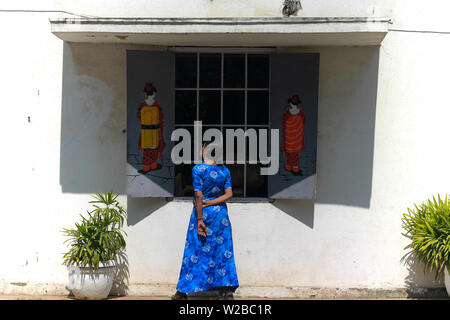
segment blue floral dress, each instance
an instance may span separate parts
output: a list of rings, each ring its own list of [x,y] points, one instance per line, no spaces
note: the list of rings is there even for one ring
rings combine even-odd
[[[206,226],[206,237],[199,236],[197,232],[197,225],[195,202],[190,219],[186,239],[184,253],[177,289],[178,291],[186,293],[202,291],[226,286],[233,292],[239,286],[234,259],[231,224],[228,216],[226,203],[207,207],[203,209],[203,220]],[[222,165],[197,164],[192,171],[194,191],[202,191],[204,201],[214,199],[224,194],[224,189],[231,188],[231,177],[228,168]]]

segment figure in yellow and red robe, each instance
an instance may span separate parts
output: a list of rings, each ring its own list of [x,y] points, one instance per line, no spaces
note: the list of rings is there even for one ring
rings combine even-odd
[[[282,137],[280,149],[285,153],[285,170],[291,172],[295,175],[303,175],[302,171],[300,168],[300,153],[305,147],[305,142],[303,130],[304,130],[306,118],[304,113],[300,106],[301,102],[298,95],[291,95],[288,100],[288,110],[284,113],[282,121]]]
[[[145,101],[141,103],[137,115],[141,125],[140,136],[138,148],[143,154],[143,168],[137,172],[142,173],[147,173],[153,170],[161,169],[161,164],[158,164],[158,160],[161,156],[165,147],[164,134],[164,127],[163,122],[164,116],[160,104],[155,100],[157,91],[152,83],[146,83],[144,89],[144,95]]]

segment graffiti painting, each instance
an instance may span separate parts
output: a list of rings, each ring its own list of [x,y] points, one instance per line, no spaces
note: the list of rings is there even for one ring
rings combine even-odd
[[[142,160],[143,168],[137,172],[144,174],[161,168],[161,164],[157,160],[162,157],[162,154],[165,147],[164,134],[164,115],[161,107],[156,98],[157,89],[150,83],[146,83],[144,87],[144,100],[139,107],[137,116],[141,126],[138,149],[142,151]]]
[[[300,162],[300,153],[305,147],[305,139],[303,130],[305,126],[306,120],[305,114],[301,107],[301,102],[297,94],[289,96],[288,101],[288,107],[283,116],[282,123],[282,131],[281,135],[282,137],[280,149],[284,153],[285,165],[284,167],[286,171],[290,172],[294,175],[303,175]]]

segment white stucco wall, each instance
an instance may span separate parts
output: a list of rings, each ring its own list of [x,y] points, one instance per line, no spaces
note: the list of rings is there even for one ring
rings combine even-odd
[[[412,284],[429,287],[437,286],[430,275],[423,275],[421,266],[408,267],[402,261],[408,241],[402,236],[401,217],[406,208],[435,194],[449,192],[450,173],[447,167],[450,157],[447,146],[450,111],[447,95],[450,43],[450,22],[445,22],[446,1],[408,1],[408,5],[390,1],[304,1],[302,16],[387,16],[393,19],[392,29],[447,31],[447,34],[391,31],[380,47],[347,47],[289,48],[281,50],[320,52],[320,78],[316,201],[278,201],[274,203],[230,204],[229,211],[232,222],[238,275],[242,287],[320,287],[401,288]],[[0,12],[0,27],[4,30],[0,55],[0,79],[2,115],[0,125],[3,153],[0,162],[2,205],[0,232],[1,261],[0,268],[0,292],[37,288],[59,293],[67,282],[67,271],[61,264],[61,253],[65,251],[61,229],[72,225],[88,207],[89,194],[99,189],[112,188],[121,194],[121,202],[129,208],[128,247],[130,293],[167,291],[139,291],[138,285],[167,285],[171,291],[177,280],[191,204],[187,202],[166,202],[162,199],[132,199],[125,195],[126,134],[121,131],[125,128],[126,88],[125,50],[137,46],[65,44],[51,33],[48,18],[58,13]],[[95,16],[278,16],[281,1],[170,1],[132,1],[47,1],[3,1],[0,9],[63,10]]]

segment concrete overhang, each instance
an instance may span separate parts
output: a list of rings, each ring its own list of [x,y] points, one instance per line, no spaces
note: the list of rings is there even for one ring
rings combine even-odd
[[[292,17],[288,18],[278,17],[256,17],[254,18],[58,18],[50,19],[52,32],[61,39],[68,42],[95,43],[124,43],[169,46],[354,46],[366,46],[379,45],[387,33],[390,19],[386,18],[346,17]]]

